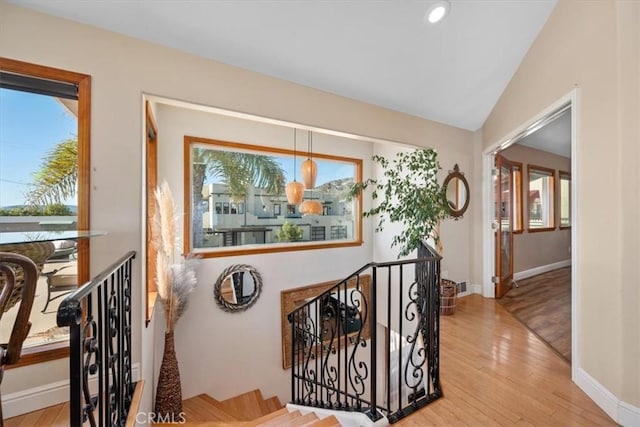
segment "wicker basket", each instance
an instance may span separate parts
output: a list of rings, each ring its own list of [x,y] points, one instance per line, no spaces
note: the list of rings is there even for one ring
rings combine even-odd
[[[441,279],[440,288],[441,293],[440,296],[440,315],[453,315],[455,311],[457,299],[457,284],[451,280],[445,279]]]

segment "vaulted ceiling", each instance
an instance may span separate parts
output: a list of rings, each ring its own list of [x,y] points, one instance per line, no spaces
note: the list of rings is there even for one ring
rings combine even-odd
[[[332,93],[470,130],[480,128],[555,6],[556,0],[451,0],[449,16],[437,24],[426,24],[425,13],[434,1],[406,0],[214,0],[210,1],[146,0],[100,1],[66,0],[9,0],[9,2],[199,55],[219,61]]]

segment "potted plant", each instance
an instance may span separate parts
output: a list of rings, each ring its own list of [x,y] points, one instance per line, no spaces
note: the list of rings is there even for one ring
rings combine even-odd
[[[444,186],[438,182],[437,175],[441,168],[437,160],[437,152],[432,149],[420,149],[410,152],[399,152],[392,161],[375,154],[372,159],[381,166],[384,179],[370,179],[352,186],[350,193],[352,197],[372,186],[371,196],[374,201],[379,201],[378,205],[364,212],[363,217],[379,216],[376,232],[382,231],[386,222],[401,222],[404,227],[402,231],[393,237],[392,246],[401,246],[398,257],[407,256],[414,250],[420,248],[423,241],[431,236],[438,245],[439,237],[437,231],[440,221],[450,216]]]

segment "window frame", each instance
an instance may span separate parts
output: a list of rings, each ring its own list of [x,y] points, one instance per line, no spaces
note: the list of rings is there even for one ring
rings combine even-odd
[[[570,172],[559,170],[558,173],[558,190],[557,201],[559,209],[558,210],[558,228],[562,230],[569,229],[571,228],[571,181],[572,177]],[[568,181],[569,183],[568,187],[569,195],[568,203],[569,215],[569,225],[562,225],[562,205],[561,201],[562,195],[562,183],[563,177],[568,177]]]
[[[90,230],[90,151],[91,94],[91,76],[71,71],[0,57],[0,70],[31,77],[75,84],[78,89],[78,98],[77,137],[78,141],[77,180],[77,230]],[[7,366],[7,369],[11,369],[62,358],[69,356],[69,349],[68,340],[49,344],[44,344],[24,349],[17,364]],[[90,279],[90,239],[77,239],[77,272],[79,287]]]
[[[514,200],[513,209],[513,234],[522,234],[524,230],[523,207],[523,198],[522,200],[523,192],[522,190],[523,186],[523,163],[514,161],[509,161],[513,164],[512,175],[513,188],[512,190],[514,195],[513,200]],[[519,223],[519,228],[514,227]],[[518,170],[515,169],[517,166]]]
[[[327,241],[323,243],[318,241],[312,241],[301,243],[292,243],[284,245],[280,243],[270,243],[260,247],[252,247],[234,246],[223,249],[219,248],[198,248],[197,255],[204,258],[214,258],[252,254],[272,253],[358,246],[363,245],[362,232],[362,194],[354,197],[355,202],[353,215],[355,220],[354,239],[345,241]],[[262,153],[293,156],[302,154],[293,150],[276,147],[212,139],[194,136],[184,135],[183,151],[184,164],[183,168],[184,178],[183,194],[184,198],[183,245],[184,254],[194,251],[191,244],[192,223],[191,178],[191,148],[192,144],[203,145],[209,145],[227,148],[235,148],[241,150],[250,150]],[[363,159],[332,155],[314,151],[312,156],[317,159],[330,160],[352,163],[355,169],[354,182],[362,182],[363,168]],[[287,213],[290,207],[287,203]]]
[[[553,169],[541,166],[528,164],[527,169],[527,230],[529,233],[550,231],[556,230],[556,216],[555,197],[556,191],[555,187],[556,183],[556,171]],[[546,175],[550,178],[551,182],[549,186],[549,195],[547,196],[550,211],[548,216],[551,223],[545,227],[531,228],[531,214],[530,199],[529,195],[531,190],[530,187],[532,171],[539,172]]]

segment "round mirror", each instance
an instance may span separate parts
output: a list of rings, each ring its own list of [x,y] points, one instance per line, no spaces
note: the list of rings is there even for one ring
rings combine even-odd
[[[245,310],[255,303],[261,293],[262,285],[262,280],[260,275],[254,267],[243,264],[237,264],[229,267],[223,271],[217,280],[214,286],[214,296],[218,305],[225,311],[232,312]]]
[[[450,171],[444,182],[445,192],[450,215],[456,219],[462,217],[468,206],[470,195],[468,182],[456,163],[453,171]]]

